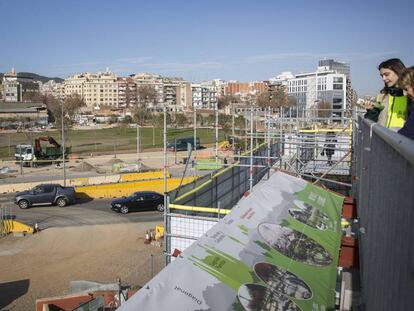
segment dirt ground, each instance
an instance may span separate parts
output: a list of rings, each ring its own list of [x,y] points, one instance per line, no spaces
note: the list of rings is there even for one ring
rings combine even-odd
[[[155,274],[161,270],[164,264],[161,247],[144,244],[144,236],[147,229],[154,228],[157,223],[133,223],[129,224],[120,224],[55,228],[51,228],[31,236],[21,237],[8,236],[0,239],[0,310],[34,310],[36,298],[57,296],[67,294],[69,290],[69,281],[84,280],[106,283],[114,283],[119,277],[122,283],[138,287],[144,285]],[[151,267],[151,254],[153,258],[153,270]]]

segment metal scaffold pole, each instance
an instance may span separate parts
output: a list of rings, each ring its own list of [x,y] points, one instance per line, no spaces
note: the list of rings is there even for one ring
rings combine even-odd
[[[194,176],[197,176],[197,167],[195,162],[197,161],[197,119],[196,108],[197,107],[193,106],[194,112],[194,118],[193,122],[194,132],[194,148],[193,146],[194,152],[194,157],[193,155],[194,163]]]
[[[216,100],[215,107],[215,162],[218,163],[218,109],[217,102]]]
[[[164,214],[163,212],[164,218],[164,227],[166,231],[168,226],[167,219],[167,211],[168,207],[167,192],[167,131],[166,112],[166,108],[164,105],[163,111],[164,115],[163,130],[164,150],[163,151],[164,155],[163,160],[163,169],[164,177],[163,175],[164,185]],[[164,237],[164,249],[166,256],[165,261],[165,263],[167,266],[169,262],[169,258],[167,253],[168,251],[167,238],[167,234],[165,234]]]
[[[270,128],[271,118],[270,107],[268,107],[268,112],[265,118],[267,127],[267,156],[268,174],[268,180],[270,177],[270,169],[271,165],[270,155],[270,149],[271,145],[270,138],[271,133],[270,132]]]
[[[251,108],[250,113],[250,160],[249,179],[249,186],[250,192],[252,192],[253,184],[253,121],[253,108]]]

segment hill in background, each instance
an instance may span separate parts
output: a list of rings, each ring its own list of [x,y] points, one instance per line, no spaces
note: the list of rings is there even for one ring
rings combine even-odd
[[[34,73],[24,72],[20,72],[16,74],[19,76],[32,77],[34,80],[43,82],[44,83],[50,80],[54,80],[55,82],[60,83],[64,81],[64,79],[57,77],[47,77],[39,75]],[[0,73],[0,80],[2,80],[4,74],[2,73]]]

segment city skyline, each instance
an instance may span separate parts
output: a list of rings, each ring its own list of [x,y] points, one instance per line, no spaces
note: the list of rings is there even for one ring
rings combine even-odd
[[[6,49],[0,49],[0,72],[8,72],[14,66],[18,72],[27,71],[47,76],[66,78],[76,73],[104,71],[107,67],[113,72],[121,76],[142,72],[181,77],[189,81],[197,82],[216,78],[243,81],[266,80],[287,70],[293,73],[315,71],[319,59],[331,58],[351,64],[352,84],[360,96],[376,93],[383,86],[376,69],[379,62],[392,57],[400,57],[407,66],[414,65],[413,42],[399,42],[411,37],[408,22],[413,3],[401,0],[394,2],[393,8],[401,7],[396,20],[389,12],[389,5],[384,1],[368,1],[361,3],[352,0],[344,3],[294,1],[287,3],[264,1],[259,4],[246,1],[209,2],[205,4],[186,1],[162,1],[162,3],[93,1],[84,2],[78,1],[65,2],[43,1],[37,4],[29,1],[0,2],[0,9],[5,26],[0,31]],[[394,37],[401,40],[388,40]]]

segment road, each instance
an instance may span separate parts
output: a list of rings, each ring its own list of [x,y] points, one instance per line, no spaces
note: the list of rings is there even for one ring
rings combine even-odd
[[[45,229],[53,227],[65,227],[90,225],[111,224],[127,223],[150,222],[158,221],[163,222],[163,214],[155,211],[132,212],[126,215],[121,214],[114,212],[110,209],[110,204],[111,200],[101,200],[93,200],[88,202],[71,205],[61,208],[54,206],[37,206],[24,210],[20,209],[17,205],[11,204],[7,204],[7,211],[14,216],[16,220],[31,226],[38,223],[40,229]]]
[[[20,166],[13,161],[0,161],[0,168],[6,168],[10,169],[10,173],[0,174],[0,184],[20,183],[31,182],[50,182],[54,180],[59,180],[63,179],[63,172],[62,167],[57,168],[53,165],[39,166],[38,168],[22,167],[22,175]],[[112,175],[112,166],[114,157],[109,155],[96,155],[82,160],[89,164],[93,166],[89,171],[79,171],[81,160],[69,160],[66,164],[66,178],[71,179],[83,177],[88,177]],[[168,152],[168,162],[167,166],[169,171],[173,177],[181,177],[184,171],[185,164],[180,163],[187,155],[187,151],[177,152],[178,153]],[[141,161],[143,165],[151,169],[160,170],[163,168],[163,151],[145,152],[141,153]],[[133,164],[136,160],[136,154],[118,154],[117,159],[127,164]],[[192,176],[194,172],[189,165],[186,176]],[[209,152],[213,155],[213,149],[209,148],[204,148],[202,152]],[[198,171],[197,174],[208,174],[210,171]]]

